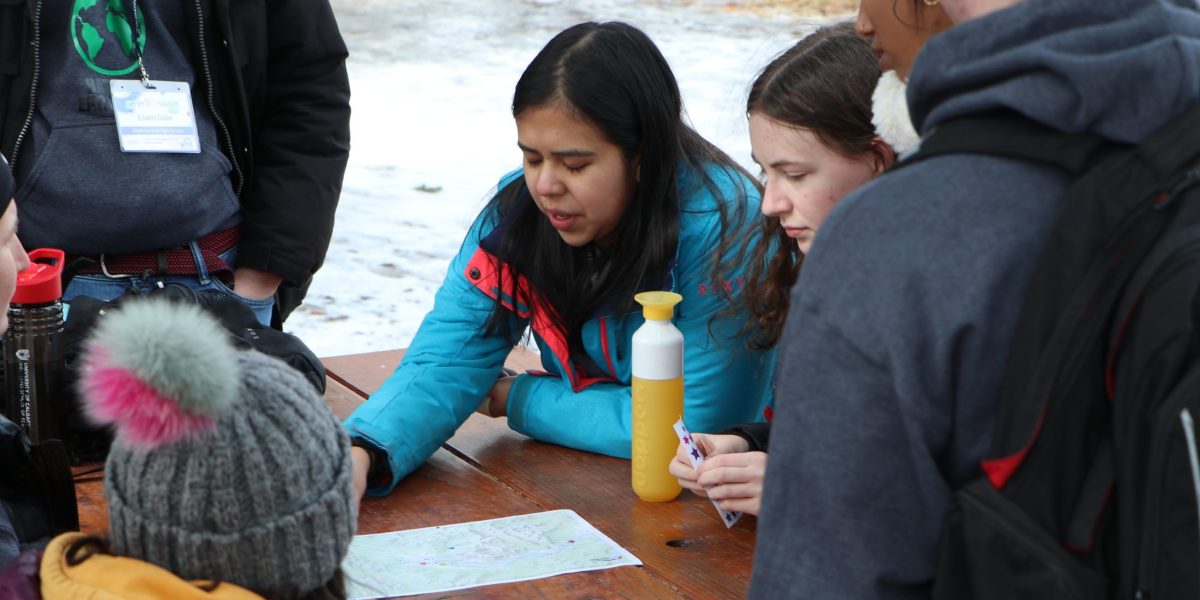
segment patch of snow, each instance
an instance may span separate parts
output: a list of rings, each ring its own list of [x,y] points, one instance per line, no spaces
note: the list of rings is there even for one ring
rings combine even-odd
[[[572,24],[589,20],[622,20],[641,28],[655,41],[675,71],[690,121],[699,132],[753,172],[744,112],[745,92],[756,73],[775,55],[816,26],[816,22],[739,9],[738,3],[709,0],[601,0],[581,3],[547,0],[333,0],[334,9],[351,52],[348,66],[352,85],[352,150],[329,253],[304,303],[289,319],[284,328],[304,339],[319,357],[405,347],[411,342],[462,239],[501,175],[520,165],[515,126],[509,110],[513,88],[525,66],[553,35]]]

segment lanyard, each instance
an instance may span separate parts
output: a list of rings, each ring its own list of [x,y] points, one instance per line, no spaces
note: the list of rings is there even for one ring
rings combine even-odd
[[[150,82],[148,74],[144,65],[142,50],[139,44],[139,39],[141,36],[139,20],[137,16],[138,10],[138,0],[122,0],[122,6],[126,14],[127,21],[131,30],[131,44],[141,75],[141,80],[144,87],[152,89],[155,87]]]

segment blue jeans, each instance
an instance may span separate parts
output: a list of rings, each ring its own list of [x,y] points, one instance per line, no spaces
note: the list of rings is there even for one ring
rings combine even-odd
[[[20,544],[13,526],[12,526],[9,511],[4,505],[3,501],[0,501],[0,572],[3,572],[8,565],[20,553]]]
[[[211,276],[201,257],[197,242],[190,242],[190,246],[199,272],[194,275],[152,275],[145,277],[139,275],[111,277],[101,274],[86,274],[76,275],[64,291],[63,300],[67,304],[76,296],[87,296],[103,300],[112,300],[128,292],[147,293],[161,283],[177,283],[197,291],[214,290],[238,299],[252,309],[258,321],[265,326],[270,325],[275,298],[251,299],[236,294],[219,279]],[[236,265],[236,247],[219,255],[230,266]]]

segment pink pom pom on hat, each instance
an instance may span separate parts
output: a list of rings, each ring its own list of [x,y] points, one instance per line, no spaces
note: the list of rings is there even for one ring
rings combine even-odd
[[[127,303],[102,318],[87,345],[79,391],[87,416],[98,424],[113,426],[118,440],[131,446],[148,449],[202,434],[215,426],[216,418],[236,403],[240,372],[237,356],[225,330],[210,316],[197,307],[160,300],[147,299]]]
[[[133,446],[152,447],[178,440],[210,429],[214,423],[213,418],[189,413],[181,409],[177,400],[165,397],[130,370],[110,365],[107,348],[96,345],[87,360],[86,395],[95,399],[87,404],[88,416],[95,422],[104,424],[121,423],[121,435]]]

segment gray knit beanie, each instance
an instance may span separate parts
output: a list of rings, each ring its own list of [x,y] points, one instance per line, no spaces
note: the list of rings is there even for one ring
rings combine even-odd
[[[298,597],[324,586],[334,575],[346,553],[357,523],[347,434],[309,383],[284,362],[256,352],[235,350],[222,327],[198,307],[161,301],[129,302],[102,320],[88,345],[80,391],[90,418],[114,426],[115,440],[106,464],[105,487],[114,553],[155,563],[186,579],[227,581],[274,598]]]

